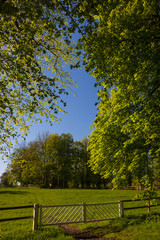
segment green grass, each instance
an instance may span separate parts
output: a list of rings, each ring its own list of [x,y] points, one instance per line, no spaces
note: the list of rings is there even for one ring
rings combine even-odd
[[[47,227],[43,229],[41,229],[35,232],[31,231],[30,223],[29,225],[26,221],[21,223],[24,225],[18,224],[9,224],[6,228],[6,225],[3,226],[3,232],[1,229],[0,235],[0,239],[5,240],[19,240],[17,239],[24,240],[33,240],[31,239],[38,240],[42,239],[44,240],[49,239],[49,240],[53,239],[58,240],[72,240],[74,239],[70,236],[66,236],[63,232],[62,230],[57,227],[51,227],[49,228]],[[10,228],[12,229],[9,229]]]
[[[87,202],[85,203],[110,202],[125,199],[132,199],[138,192],[139,191],[131,190],[104,190],[106,189],[100,190],[76,189],[50,189],[28,188],[1,188],[0,191],[0,206],[2,206],[2,204],[6,206],[20,205],[27,204],[32,204],[36,203],[41,204],[72,204]]]
[[[64,204],[89,203],[111,202],[120,200],[133,199],[138,192],[134,190],[93,190],[71,189],[50,189],[28,188],[0,188],[0,207],[7,207],[29,205],[36,203],[41,205]],[[143,215],[147,213],[147,209],[139,209],[135,210],[125,211],[125,216],[124,218],[97,223],[84,224],[78,225],[82,228],[91,228],[95,231],[103,231],[107,237],[117,237],[117,239],[137,240],[144,239],[146,240],[151,239],[160,239],[160,234],[157,229],[160,229],[160,215],[151,214],[151,216]],[[50,239],[71,240],[71,237],[67,236],[57,227],[44,227],[36,232],[32,233],[32,218],[27,220],[20,220],[0,223],[0,238],[4,240],[19,239]],[[18,209],[14,210],[0,211],[0,219],[2,218],[24,216],[32,215],[33,209]],[[160,213],[160,206],[155,208],[151,208],[151,212]],[[144,205],[144,202],[134,202],[134,206]],[[125,207],[133,206],[133,203],[125,203]],[[146,238],[143,238],[143,233]]]
[[[99,223],[95,223],[83,225],[80,227],[83,229],[92,229],[94,232],[103,234],[107,239],[129,240],[160,240],[160,214],[155,213],[151,214],[144,214],[137,216],[134,215],[126,216],[125,217]]]

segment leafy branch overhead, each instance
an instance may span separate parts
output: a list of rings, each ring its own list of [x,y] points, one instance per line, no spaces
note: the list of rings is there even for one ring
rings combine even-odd
[[[1,48],[0,59],[0,66],[1,70],[0,77],[0,127],[1,131],[0,136],[2,144],[9,143],[10,139],[18,136],[18,131],[27,133],[30,125],[26,123],[35,120],[36,122],[35,114],[44,115],[50,122],[58,120],[56,115],[60,111],[64,111],[63,108],[66,104],[61,95],[68,94],[68,87],[75,85],[68,73],[64,68],[65,64],[74,65],[76,60],[75,53],[75,46],[71,35],[74,31],[74,25],[72,21],[64,10],[62,2],[58,1],[46,1],[42,0],[38,1],[22,1],[18,0],[14,1],[0,0],[0,18],[1,22],[0,29],[0,44]]]
[[[113,1],[93,0],[58,0],[22,1],[18,0],[10,1],[1,1],[0,8],[1,23],[0,27],[1,61],[1,78],[0,86],[1,90],[0,101],[1,105],[0,124],[1,131],[0,135],[2,143],[8,142],[11,136],[18,136],[18,130],[28,130],[27,121],[34,120],[35,114],[39,113],[52,121],[57,119],[57,114],[65,104],[60,94],[67,94],[67,88],[74,84],[62,66],[67,63],[74,67],[78,67],[80,63],[74,57],[77,50],[77,59],[83,50],[84,55],[83,61],[86,71],[96,78],[96,83],[99,87],[99,103],[97,107],[98,112],[93,125],[93,129],[90,139],[89,148],[91,156],[89,162],[93,171],[100,174],[105,178],[112,178],[115,186],[121,185],[127,182],[131,182],[134,177],[138,179],[140,185],[143,182],[151,184],[159,177],[160,161],[160,56],[160,1],[154,0]],[[77,31],[83,36],[78,39],[78,45],[74,46],[71,35]]]

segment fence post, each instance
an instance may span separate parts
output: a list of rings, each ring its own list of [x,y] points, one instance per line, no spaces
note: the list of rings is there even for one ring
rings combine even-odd
[[[39,224],[40,229],[42,225],[42,205],[38,206],[40,207],[40,213]]]
[[[150,200],[148,200],[148,213],[150,213]]]
[[[86,223],[86,203],[83,203],[83,222]]]
[[[33,217],[33,229],[32,230],[34,231],[38,229],[38,216],[39,204],[34,204]]]
[[[124,215],[123,201],[119,201],[118,205],[119,203],[119,217],[123,217]]]

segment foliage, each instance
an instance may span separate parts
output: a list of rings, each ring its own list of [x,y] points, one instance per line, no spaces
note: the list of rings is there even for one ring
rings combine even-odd
[[[160,60],[159,56],[160,46],[159,36],[160,20],[160,2],[153,0],[149,1],[143,0],[138,1],[92,1],[93,12],[87,13],[87,9],[90,8],[91,2],[85,1],[81,10],[83,15],[87,14],[94,17],[97,24],[90,30],[86,33],[84,46],[84,50],[86,54],[84,63],[88,72],[93,76],[95,76],[97,81],[96,85],[100,86],[99,96],[98,113],[94,121],[93,128],[90,138],[89,148],[91,155],[90,164],[95,173],[99,173],[105,178],[112,177],[114,186],[117,187],[118,185],[127,184],[129,178],[136,177],[141,185],[141,180],[146,176],[151,184],[158,175],[159,170],[160,148],[160,117],[159,113],[160,97],[160,71],[159,66]]]
[[[139,199],[147,201],[147,205],[149,206],[150,204],[155,205],[159,204],[160,203],[160,199],[156,197],[158,196],[158,195],[156,191],[152,189],[152,187],[149,183],[146,189],[145,187],[145,190],[142,192],[137,194],[134,198],[134,200]],[[150,209],[149,210],[150,212]]]
[[[18,182],[22,185],[37,184],[42,186],[40,187],[59,187],[63,188],[70,187],[75,187],[88,188],[92,185],[96,186],[100,188],[100,184],[105,183],[102,181],[100,176],[93,173],[88,165],[89,153],[87,149],[88,143],[88,139],[83,139],[82,141],[78,141],[74,142],[71,133],[58,135],[57,133],[50,135],[48,134],[40,135],[36,140],[29,143],[28,145],[22,144],[15,150],[11,158],[10,171],[10,177],[13,182]]]
[[[5,173],[4,171],[0,177],[0,184],[1,184],[5,187],[11,187],[12,185],[12,183],[10,183],[10,176],[9,178],[10,173],[9,170],[6,170]]]
[[[88,166],[88,162],[90,158],[90,154],[88,150],[87,151],[88,145],[88,140],[89,139],[85,138],[81,141],[78,141],[74,142],[73,149],[72,162],[73,160],[73,171],[72,176],[73,180],[73,185],[74,187],[78,187],[80,183],[82,189],[83,188],[90,188],[91,185],[95,185],[98,189],[98,186],[100,189],[100,183],[105,184],[105,183],[97,173],[97,175],[92,172],[90,167]]]
[[[155,0],[125,1],[93,1],[49,0],[31,1],[9,1],[3,0],[0,9],[0,16],[3,21],[0,29],[2,56],[1,67],[2,71],[1,90],[1,143],[9,143],[10,138],[18,136],[18,130],[28,132],[30,121],[41,121],[35,114],[45,115],[47,119],[57,120],[56,114],[61,110],[61,106],[66,104],[60,97],[62,93],[69,94],[65,88],[73,84],[61,65],[68,63],[74,64],[74,54],[75,48],[72,42],[71,34],[78,30],[82,35],[76,47],[77,55],[81,55],[82,47],[86,55],[83,62],[87,71],[96,78],[96,85],[100,85],[99,96],[98,113],[95,119],[89,145],[90,159],[90,165],[93,171],[107,179],[111,179],[115,187],[125,184],[130,184],[133,177],[138,179],[140,185],[145,176],[150,183],[159,178],[160,150],[160,127],[159,104],[160,84],[159,80],[160,74],[159,64],[160,60],[159,55],[160,45],[159,41],[160,15],[160,2]],[[46,160],[46,152],[43,159],[45,167],[42,171],[43,177],[45,171],[47,177],[49,165],[55,166],[54,159]],[[69,164],[70,160],[66,160],[65,164]],[[59,168],[58,176],[62,173]],[[35,161],[38,161],[38,157],[34,157]],[[78,61],[75,67],[80,66]]]
[[[15,157],[11,165],[11,173],[10,175],[12,179],[12,181],[15,181],[21,183],[22,185],[27,184],[37,184],[41,183],[42,172],[42,168],[40,163],[42,162],[43,157],[41,154],[40,143],[38,142],[33,142],[29,144],[29,147],[23,147],[22,149],[18,149],[16,153],[14,155]]]
[[[50,165],[49,169],[51,176],[50,180],[53,186],[59,187],[63,187],[63,188],[68,186],[68,183],[71,177],[72,168],[72,164],[71,160],[72,152],[73,139],[72,135],[68,133],[69,134],[61,134],[60,136],[57,134],[51,134],[47,140],[46,150],[48,158],[48,164]]]
[[[58,120],[57,115],[58,111],[64,111],[65,101],[61,97],[62,94],[68,94],[68,87],[74,85],[68,73],[64,68],[65,64],[74,64],[75,60],[75,47],[71,35],[75,30],[74,22],[69,13],[69,5],[71,10],[74,7],[75,1],[60,1],[54,0],[26,1],[14,0],[16,1],[0,0],[0,20],[1,18],[0,35],[1,58],[0,65],[0,87],[1,91],[0,98],[0,125],[1,151],[6,150],[6,145],[10,146],[12,138],[16,139],[21,134],[26,135],[33,121],[42,121],[37,115],[45,116],[47,120],[51,123]]]

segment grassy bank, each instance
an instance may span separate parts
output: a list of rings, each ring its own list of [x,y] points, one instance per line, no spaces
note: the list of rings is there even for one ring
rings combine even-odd
[[[156,213],[153,213],[149,214],[139,214],[139,216],[131,215],[116,219],[113,220],[96,223],[79,225],[80,228],[84,230],[91,230],[94,232],[104,236],[108,239],[127,240],[160,240],[160,214]]]
[[[0,207],[7,207],[29,205],[36,203],[43,205],[52,204],[63,204],[90,203],[111,202],[121,200],[133,199],[138,192],[134,190],[93,190],[71,189],[50,189],[28,188],[0,188]],[[81,228],[93,228],[94,231],[104,231],[104,235],[108,237],[116,237],[119,239],[129,239],[133,240],[144,239],[144,238],[137,238],[141,235],[141,231],[144,234],[148,234],[149,238],[145,237],[145,239],[160,239],[159,235],[156,229],[160,229],[160,219],[159,215],[154,215],[153,212],[160,213],[160,207],[155,208],[151,209],[152,215],[146,215],[148,209],[139,209],[127,211],[125,213],[125,217],[121,219],[97,223],[83,224],[80,225]],[[20,220],[9,222],[4,222],[0,223],[0,231],[1,239],[7,240],[14,239],[58,239],[63,240],[72,239],[71,237],[67,236],[57,227],[45,227],[35,233],[32,232],[32,218],[27,220]],[[0,218],[24,216],[32,215],[33,209],[21,209],[23,210],[1,211],[0,214]],[[143,202],[135,202],[134,206],[139,206],[146,204]],[[133,205],[132,203],[125,203],[125,206],[128,207]],[[108,233],[108,228],[110,230]]]

